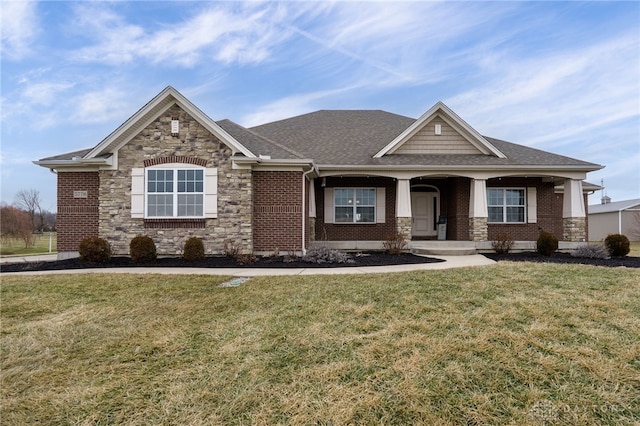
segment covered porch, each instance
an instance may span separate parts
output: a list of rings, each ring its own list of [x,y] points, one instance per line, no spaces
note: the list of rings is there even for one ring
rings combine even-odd
[[[586,240],[585,196],[580,178],[561,176],[497,176],[489,174],[466,176],[449,174],[408,176],[399,173],[394,176],[359,176],[355,175],[323,176],[310,182],[309,222],[312,227],[309,234],[311,243],[320,243],[335,248],[351,250],[370,250],[382,248],[382,242],[396,232],[401,232],[416,250],[430,250],[430,246],[445,251],[461,242],[474,243],[456,245],[464,250],[491,250],[490,243],[498,233],[507,233],[524,249],[531,249],[541,230],[552,232],[564,243],[578,243]],[[368,200],[358,198],[360,188],[368,189],[370,194]],[[338,217],[345,212],[348,216]]]

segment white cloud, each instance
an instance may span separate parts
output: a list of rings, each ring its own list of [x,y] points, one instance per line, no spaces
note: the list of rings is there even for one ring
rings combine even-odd
[[[84,93],[71,100],[70,104],[73,105],[72,119],[85,123],[98,123],[113,120],[126,118],[126,111],[130,111],[129,102],[137,100],[131,98],[131,94],[122,89],[112,88],[106,88],[96,91]]]
[[[36,12],[37,2],[31,1],[15,1],[5,2],[3,1],[0,8],[0,24],[2,28],[1,45],[2,57],[14,60],[18,60],[22,59],[31,53],[31,44],[38,32],[38,20]]]
[[[59,100],[61,93],[73,87],[74,83],[64,82],[57,83],[49,82],[42,82],[40,83],[30,84],[25,87],[23,91],[23,96],[27,102],[37,105],[48,106]]]
[[[547,55],[532,55],[527,60],[511,57],[502,58],[505,71],[483,76],[487,79],[482,87],[465,91],[447,100],[448,104],[469,121],[471,125],[482,123],[481,131],[489,135],[517,140],[529,145],[552,146],[573,142],[576,137],[590,131],[630,117],[639,116],[640,84],[638,77],[640,58],[637,53],[640,48],[638,36],[631,33],[600,42],[587,47],[562,51]]]
[[[224,4],[218,4],[200,12],[189,19],[165,24],[159,29],[145,28],[129,23],[112,9],[107,9],[104,5],[83,4],[76,9],[76,19],[83,28],[95,37],[96,43],[76,51],[74,57],[79,60],[117,65],[141,59],[157,64],[190,68],[206,60],[214,59],[224,63],[260,63],[269,57],[270,47],[287,35],[273,30],[273,8],[267,3],[250,3],[249,6],[233,9]]]
[[[434,2],[370,2],[366,3],[335,3],[319,23],[309,20],[297,25],[291,24],[292,28],[300,35],[321,46],[318,56],[327,51],[338,53],[337,66],[342,67],[345,61],[352,72],[355,64],[360,64],[363,72],[370,69],[374,73],[378,86],[416,85],[434,82],[450,77],[451,69],[461,62],[467,60],[466,56],[457,56],[451,52],[458,51],[461,40],[466,45],[474,43],[485,31],[483,27],[490,21],[498,21],[512,10],[510,6],[497,7],[486,4],[465,3],[463,8],[456,3]]]

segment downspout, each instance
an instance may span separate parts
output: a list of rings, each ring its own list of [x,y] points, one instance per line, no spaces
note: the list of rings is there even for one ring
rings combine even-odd
[[[309,171],[302,173],[302,210],[301,214],[302,218],[302,229],[301,235],[302,243],[301,247],[302,255],[306,255],[306,231],[305,227],[306,223],[306,180],[308,175],[316,171],[315,165],[313,163]]]
[[[618,213],[618,234],[622,234],[622,210],[619,210]]]

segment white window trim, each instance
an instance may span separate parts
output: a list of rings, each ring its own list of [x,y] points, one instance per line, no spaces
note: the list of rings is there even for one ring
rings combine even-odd
[[[324,190],[324,223],[329,224],[336,224],[334,217],[334,187],[326,187]],[[376,210],[375,215],[377,224],[386,223],[386,187],[376,187]],[[351,225],[353,224],[360,225],[364,223],[342,222],[338,222],[337,225]],[[364,224],[370,224],[369,222]]]
[[[131,218],[158,219],[177,220],[188,219],[194,219],[217,218],[217,168],[207,168],[196,165],[181,163],[171,163],[152,166],[144,168],[134,168],[131,172]],[[149,216],[147,211],[148,207],[148,194],[147,190],[148,174],[148,170],[174,170],[174,190],[171,194],[174,196],[174,215],[170,216]],[[203,215],[199,216],[177,216],[177,170],[189,170],[190,169],[203,170],[203,192],[183,194],[202,194],[203,198]]]
[[[494,205],[490,204],[489,195],[490,190],[503,190],[503,204],[499,205],[503,208],[502,215],[502,221],[498,221],[496,222],[487,220],[489,224],[527,224],[528,203],[527,190],[523,187],[487,187],[487,209],[489,210],[493,207],[499,207],[498,205]],[[518,190],[523,192],[524,205],[506,205],[506,190]],[[507,207],[517,207],[523,209],[523,221],[513,222],[506,221],[507,213]],[[487,219],[490,219],[490,215],[489,215]]]
[[[378,223],[377,218],[377,212],[379,207],[377,191],[375,187],[334,187],[333,190],[332,200],[333,208],[332,206],[333,214],[333,223],[339,225],[370,225]],[[353,191],[353,199],[356,200],[356,190],[373,190],[376,198],[372,205],[359,205],[355,202],[353,206],[345,206],[341,205],[339,206],[335,204],[335,190],[349,190]],[[367,222],[360,222],[356,221],[357,207],[373,207],[374,213],[373,221]],[[338,207],[349,207],[353,208],[353,221],[349,222],[340,221],[336,221],[335,218],[336,217],[335,212]]]

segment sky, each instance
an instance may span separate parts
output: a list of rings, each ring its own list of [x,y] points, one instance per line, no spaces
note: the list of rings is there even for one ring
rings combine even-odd
[[[0,201],[11,204],[19,190],[38,190],[45,210],[56,210],[56,175],[32,162],[41,158],[95,146],[165,87],[172,85],[214,120],[229,119],[247,127],[322,109],[378,109],[417,118],[441,100],[481,134],[603,165],[605,169],[588,174],[587,181],[605,186],[605,193],[615,201],[640,198],[640,2],[517,2],[450,1],[444,2],[324,2],[292,1],[212,2],[208,1],[14,2],[1,0],[1,94]],[[599,204],[602,191],[589,197],[589,204]]]

